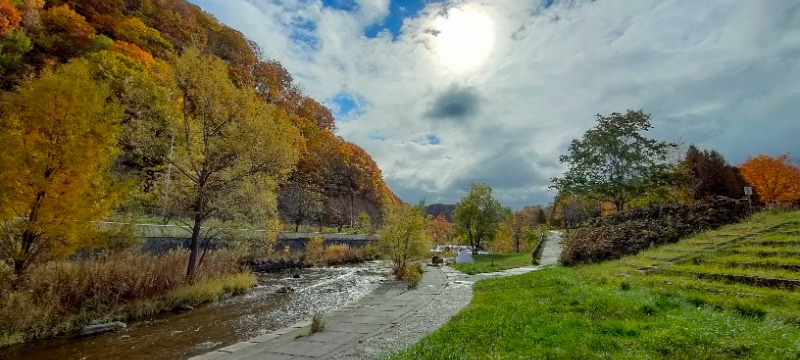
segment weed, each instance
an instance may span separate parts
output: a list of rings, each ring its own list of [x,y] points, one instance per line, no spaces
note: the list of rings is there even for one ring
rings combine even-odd
[[[407,264],[401,271],[401,278],[407,281],[407,287],[409,290],[417,287],[420,282],[422,278],[422,271],[421,266],[417,265]]]
[[[316,312],[313,316],[310,328],[310,332],[313,334],[322,331],[325,327],[325,323],[324,314],[321,312]]]
[[[96,320],[120,320],[139,317],[170,310],[181,304],[194,305],[214,301],[222,297],[245,292],[255,284],[256,277],[249,273],[242,273],[239,264],[241,254],[233,252],[211,252],[206,255],[193,283],[185,283],[185,272],[188,254],[184,251],[172,252],[162,256],[149,256],[133,251],[121,251],[102,258],[82,261],[60,261],[47,263],[33,269],[15,282],[17,288],[11,288],[11,282],[0,282],[0,334],[4,343],[25,339],[44,338],[67,332]]]

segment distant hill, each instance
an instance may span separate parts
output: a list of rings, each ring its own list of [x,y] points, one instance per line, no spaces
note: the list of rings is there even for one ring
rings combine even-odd
[[[437,216],[440,214],[444,214],[448,221],[452,222],[453,218],[453,215],[456,205],[452,204],[431,204],[426,207],[425,212],[426,216],[428,215]]]
[[[120,152],[113,168],[114,175],[141,185],[137,200],[160,198],[156,184],[163,175],[170,143],[169,118],[162,109],[166,106],[180,105],[183,101],[160,79],[172,73],[174,61],[187,47],[194,46],[221,59],[228,65],[230,78],[239,88],[252,90],[256,96],[276,109],[276,115],[290,119],[305,141],[296,145],[301,151],[301,158],[286,180],[277,186],[278,209],[285,222],[301,224],[351,224],[359,214],[365,213],[378,220],[384,207],[400,204],[400,200],[389,190],[376,163],[366,151],[336,135],[336,126],[331,111],[316,100],[306,96],[287,70],[279,62],[269,58],[269,48],[262,49],[238,31],[223,24],[197,6],[182,0],[0,0],[0,97],[14,91],[27,81],[41,75],[44,69],[56,68],[75,59],[86,58],[92,63],[105,61],[114,66],[100,67],[98,78],[120,85],[112,89],[127,109],[119,145]],[[139,88],[131,92],[130,80],[138,74],[154,79],[145,93]],[[158,212],[160,205],[139,204],[143,212]],[[159,97],[164,105],[159,108],[152,104]],[[150,96],[149,100],[138,100]]]

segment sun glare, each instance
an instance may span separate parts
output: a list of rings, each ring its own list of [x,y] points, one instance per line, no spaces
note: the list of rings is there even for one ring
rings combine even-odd
[[[473,70],[483,64],[491,53],[494,45],[494,27],[491,19],[485,13],[471,9],[460,9],[456,8],[448,11],[447,15],[438,17],[435,26],[437,33],[435,41],[435,47],[440,63],[455,72],[461,72]]]

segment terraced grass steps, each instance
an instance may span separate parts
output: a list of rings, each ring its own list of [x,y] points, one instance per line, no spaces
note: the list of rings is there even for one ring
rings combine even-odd
[[[748,285],[781,289],[789,289],[793,290],[800,289],[800,280],[796,279],[778,278],[742,274],[718,273],[703,271],[696,271],[672,268],[668,269],[660,268],[653,271],[663,275],[686,276],[699,279],[729,282]]]
[[[775,257],[779,256],[792,257],[800,257],[800,251],[786,250],[776,250],[770,247],[758,247],[754,248],[738,248],[725,251],[730,254],[739,254],[756,256],[761,257]]]

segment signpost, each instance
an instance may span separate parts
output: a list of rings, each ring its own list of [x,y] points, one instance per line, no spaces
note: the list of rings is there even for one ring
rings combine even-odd
[[[744,192],[745,196],[747,199],[748,203],[747,210],[748,214],[752,214],[752,209],[751,196],[753,195],[753,191],[752,187],[748,186],[744,186]]]

